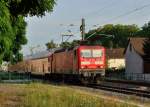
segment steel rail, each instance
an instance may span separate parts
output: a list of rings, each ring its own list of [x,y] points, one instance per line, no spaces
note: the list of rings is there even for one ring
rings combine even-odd
[[[98,84],[87,84],[86,87],[97,89],[99,89],[109,91],[121,93],[131,95],[135,95],[136,96],[150,98],[150,91],[141,90],[133,89],[118,87],[110,86]]]

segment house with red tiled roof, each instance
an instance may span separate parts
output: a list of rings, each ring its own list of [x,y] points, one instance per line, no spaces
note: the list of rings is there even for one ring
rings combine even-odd
[[[106,49],[106,53],[107,63],[107,67],[110,68],[117,69],[125,67],[125,63],[124,52],[124,48],[114,48],[112,49]]]
[[[126,48],[124,54],[125,52],[125,63],[126,73],[127,75],[132,77],[132,79],[139,80],[149,80],[150,82],[150,62],[147,62],[146,58],[143,56],[145,55],[144,48],[144,42],[148,39],[146,38],[140,38],[134,37],[136,38],[129,38],[128,44]]]

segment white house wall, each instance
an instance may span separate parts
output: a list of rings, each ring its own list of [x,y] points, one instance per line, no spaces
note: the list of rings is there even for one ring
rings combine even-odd
[[[130,50],[130,46],[129,48],[130,44],[129,44],[125,54],[125,56],[126,62],[125,60],[126,64],[126,73],[130,74],[131,73],[143,73],[143,61],[141,57],[137,54],[133,48],[132,46],[132,53]]]
[[[108,62],[108,68],[114,68],[112,67],[118,68],[125,67],[125,59],[109,59]]]

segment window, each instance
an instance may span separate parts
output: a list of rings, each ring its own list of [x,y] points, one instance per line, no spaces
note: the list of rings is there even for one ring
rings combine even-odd
[[[92,53],[93,55],[91,56],[96,57],[102,57],[102,50],[98,49],[100,50],[93,50]]]
[[[81,50],[81,57],[92,57],[92,55],[91,50],[87,49],[83,50]]]
[[[102,57],[103,53],[103,51],[99,49],[94,49],[92,50],[88,49],[84,49],[86,50],[81,50],[81,57],[87,57],[85,58],[90,57]]]

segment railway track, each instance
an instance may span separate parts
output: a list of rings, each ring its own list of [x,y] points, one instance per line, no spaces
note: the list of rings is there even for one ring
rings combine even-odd
[[[89,84],[85,86],[87,87],[97,89],[99,89],[109,91],[121,93],[125,94],[138,96],[141,97],[150,98],[150,91],[140,90],[127,88],[117,87],[104,85],[98,84]]]
[[[77,84],[71,83],[67,83],[64,81],[62,82],[69,85],[74,85],[79,86],[83,87],[82,86],[90,88],[99,89],[109,91],[121,93],[125,94],[138,96],[141,97],[150,98],[150,91],[144,90],[135,89],[129,88],[124,88],[120,86],[112,86],[105,84],[93,84],[95,83],[84,85],[79,83]],[[41,77],[38,77],[38,79],[43,80],[43,77],[39,76]],[[56,82],[52,81],[55,83],[59,83],[61,81],[58,82],[54,81]],[[35,78],[37,78],[36,76]]]
[[[133,95],[146,98],[150,98],[150,91],[146,90],[142,90],[130,88],[125,88],[121,86],[111,86],[107,84],[95,84],[95,83],[84,85],[80,83],[70,83],[69,81],[69,83],[65,81],[63,81],[63,80],[58,82],[56,81],[54,82],[53,80],[53,82],[57,84],[58,83],[64,82],[63,83],[63,84],[72,85],[79,86],[84,87],[82,86],[86,87],[91,88],[104,90],[108,91],[121,93],[129,95]],[[122,84],[124,84],[123,82]]]

